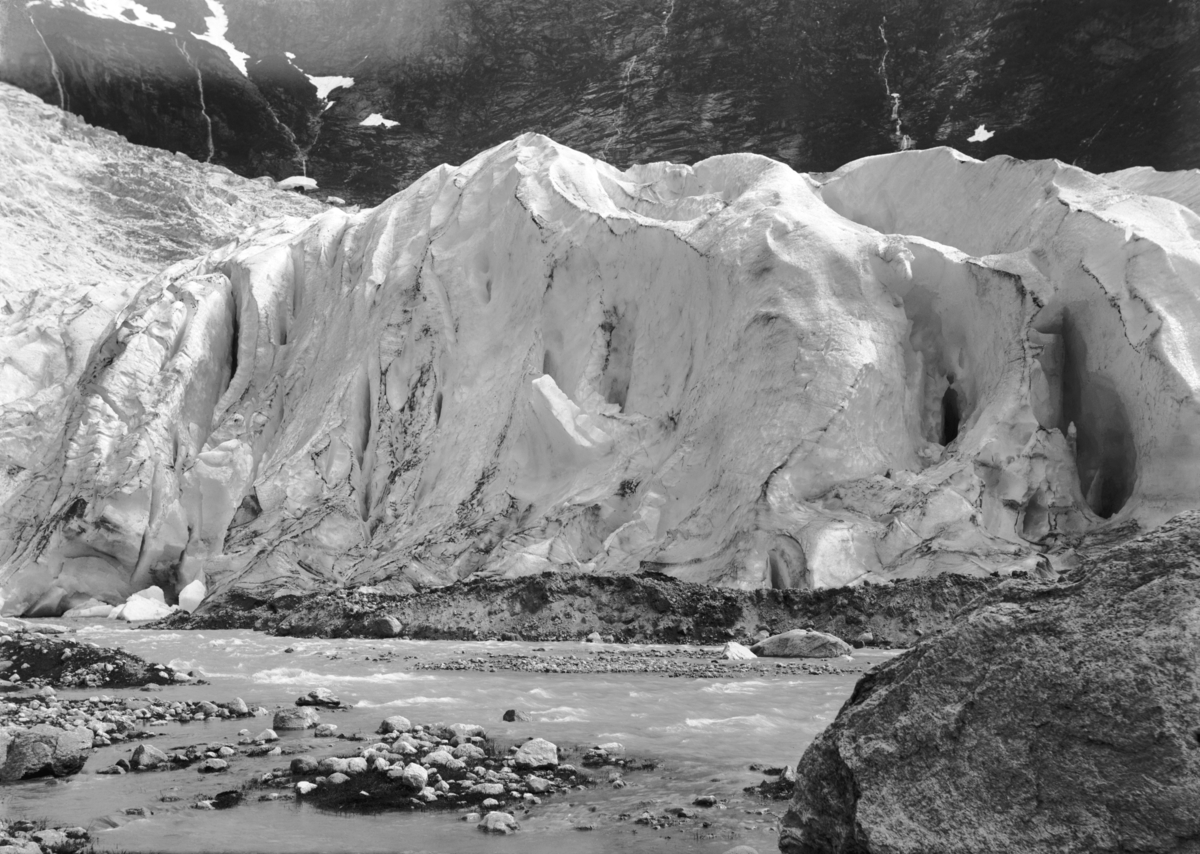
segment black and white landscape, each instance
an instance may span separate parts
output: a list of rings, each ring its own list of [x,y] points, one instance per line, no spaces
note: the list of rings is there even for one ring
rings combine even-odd
[[[1200,157],[1200,8],[1189,2],[508,2],[504,0],[2,0],[0,27],[0,614],[0,851],[663,851],[888,854],[895,852],[1190,852],[1200,850]]]

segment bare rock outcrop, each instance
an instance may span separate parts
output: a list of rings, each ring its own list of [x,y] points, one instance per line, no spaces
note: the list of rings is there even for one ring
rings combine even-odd
[[[1104,852],[1194,852],[1200,849],[1200,536],[1200,513],[1179,516],[1155,532],[1097,555],[1063,584],[997,592],[955,627],[863,677],[833,724],[810,746],[797,767],[796,795],[784,820],[780,848],[787,854],[955,854],[986,851],[996,854],[1100,854]]]

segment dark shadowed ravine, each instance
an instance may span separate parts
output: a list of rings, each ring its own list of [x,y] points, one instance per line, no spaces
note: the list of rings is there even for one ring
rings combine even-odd
[[[82,13],[72,2],[55,5],[0,2],[0,77],[139,143],[178,150],[249,176],[309,174],[326,190],[356,202],[376,204],[439,163],[457,163],[522,132],[535,131],[618,166],[660,160],[691,163],[716,154],[747,151],[774,157],[801,171],[829,171],[854,158],[912,147],[953,146],[977,157],[1057,158],[1100,173],[1140,165],[1171,171],[1195,166],[1200,118],[1200,23],[1192,3],[1151,0],[1076,2],[941,0],[602,0],[515,2],[346,0],[227,0],[228,38],[248,59],[244,75],[218,46],[197,38],[211,12],[202,0],[146,0],[145,9],[176,25],[170,32]],[[352,78],[323,99],[305,75]],[[375,113],[392,124],[362,124]]]

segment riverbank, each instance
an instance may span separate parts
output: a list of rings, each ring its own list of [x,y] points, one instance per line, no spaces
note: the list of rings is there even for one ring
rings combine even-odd
[[[1009,579],[949,575],[819,591],[787,590],[739,590],[682,582],[658,573],[618,576],[547,573],[515,579],[470,580],[413,594],[395,595],[370,588],[321,590],[307,593],[241,589],[206,601],[195,614],[175,614],[151,626],[166,629],[249,629],[293,637],[358,637],[454,640],[568,641],[584,639],[593,634],[617,643],[702,643],[747,642],[794,628],[808,628],[836,635],[856,645],[885,648],[908,647],[923,637],[946,630],[961,609],[1001,583],[1021,584]]]
[[[69,636],[69,630],[56,624],[43,624],[21,620],[0,620],[0,690],[49,686],[56,688],[123,688],[154,684],[160,685],[191,681],[192,677],[166,665],[149,662],[142,658],[119,649],[101,647],[97,644],[79,641]]]
[[[290,638],[243,630],[143,631],[116,620],[57,620],[75,632],[70,637],[197,674],[192,680],[133,690],[61,688],[52,701],[31,691],[12,691],[5,699],[25,708],[30,729],[57,704],[63,727],[78,718],[123,718],[130,730],[92,749],[82,770],[67,777],[31,779],[0,787],[8,817],[91,828],[99,850],[185,854],[213,851],[264,854],[394,852],[397,837],[413,852],[483,854],[517,843],[526,854],[603,854],[618,848],[631,854],[722,854],[735,845],[750,845],[762,854],[774,849],[785,804],[744,790],[762,783],[766,768],[792,763],[849,696],[858,672],[895,656],[891,651],[853,650],[853,660],[833,659],[820,675],[767,666],[759,672],[729,661],[721,678],[671,678],[671,672],[629,672],[634,661],[661,662],[678,673],[717,661],[721,648],[622,646],[598,643]],[[539,737],[562,748],[559,763],[575,766],[579,780],[539,799],[494,798],[521,826],[507,842],[481,832],[463,815],[493,811],[473,802],[463,781],[442,806],[379,811],[357,793],[389,790],[374,760],[408,753],[394,745],[372,757],[368,774],[348,775],[352,789],[300,795],[295,784],[341,771],[290,774],[293,759],[353,758],[378,749],[380,721],[399,714],[435,733],[434,722],[479,724],[493,746],[479,745],[496,767],[470,763],[479,784],[515,784],[504,771],[509,748]],[[276,730],[272,714],[324,686],[341,701],[338,707],[316,706],[322,729]],[[577,666],[543,671],[478,668],[478,660],[572,660]],[[610,743],[626,747],[626,767],[594,767],[583,759],[591,746]],[[239,696],[249,710],[268,710],[254,719],[232,714]],[[167,757],[151,769],[139,770],[153,747]],[[794,660],[781,663],[819,667],[827,662]],[[421,747],[405,766],[431,752]],[[525,787],[530,773],[513,769]],[[269,728],[279,740],[258,739]]]

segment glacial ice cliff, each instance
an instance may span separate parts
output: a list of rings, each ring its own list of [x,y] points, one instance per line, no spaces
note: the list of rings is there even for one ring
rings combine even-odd
[[[45,462],[21,471],[0,516],[0,584],[6,613],[56,613],[93,596],[115,603],[153,583],[173,596],[198,578],[211,590],[265,584],[294,588],[324,582],[412,589],[481,573],[510,576],[552,569],[610,573],[652,568],[692,581],[744,587],[821,587],[942,572],[1054,572],[1086,531],[1131,520],[1150,526],[1198,501],[1200,219],[1186,206],[1194,177],[1095,176],[1057,162],[977,161],[945,148],[857,160],[832,175],[810,176],[759,155],[720,155],[690,167],[662,162],[621,171],[537,135],[526,135],[483,152],[460,167],[439,167],[375,209],[269,224],[148,282],[92,349],[61,424],[44,432]]]

